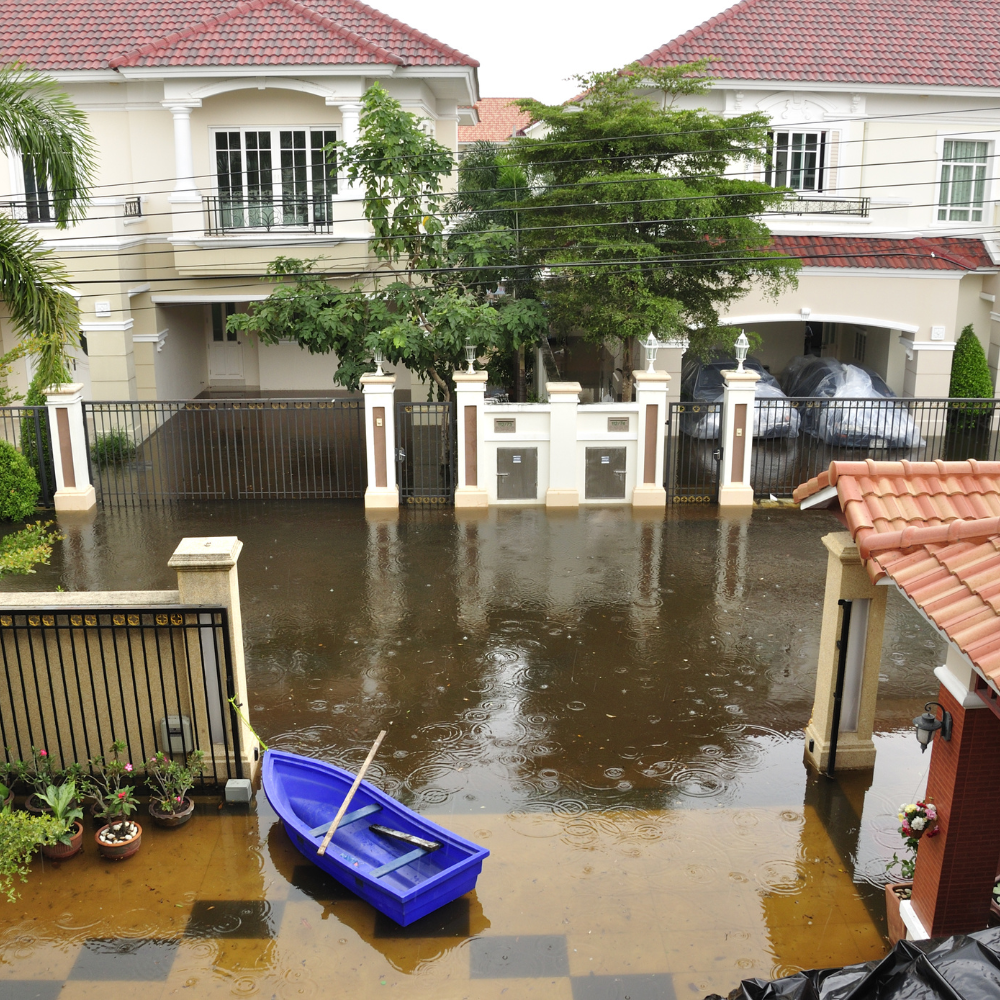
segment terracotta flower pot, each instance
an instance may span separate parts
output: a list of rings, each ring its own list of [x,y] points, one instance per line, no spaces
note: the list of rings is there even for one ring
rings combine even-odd
[[[71,836],[70,844],[57,843],[49,845],[45,844],[41,845],[41,853],[46,857],[53,860],[64,860],[76,855],[82,847],[84,829],[82,823],[75,820],[74,825],[75,832]]]
[[[51,814],[51,808],[39,797],[37,793],[32,793],[25,799],[25,810],[34,815],[38,815]]]
[[[124,860],[134,855],[138,850],[141,844],[142,828],[135,820],[129,821],[138,831],[130,838],[116,843],[106,843],[101,840],[102,834],[112,826],[118,824],[109,824],[102,827],[95,835],[95,841],[102,856],[109,860]]]
[[[168,812],[160,809],[153,798],[149,801],[149,812],[156,825],[169,828],[178,827],[186,823],[192,816],[195,806],[193,799],[185,796],[181,808],[173,812]]]
[[[900,913],[900,905],[902,901],[896,890],[912,890],[912,882],[888,883],[885,888],[887,919],[889,937],[891,946],[906,938],[906,928]]]

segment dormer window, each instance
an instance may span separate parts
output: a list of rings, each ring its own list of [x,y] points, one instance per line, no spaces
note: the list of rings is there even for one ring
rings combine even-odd
[[[822,131],[785,131],[775,130],[770,133],[769,144],[769,155],[765,169],[765,181],[769,186],[791,188],[797,191],[823,192],[825,186],[828,134]]]
[[[980,141],[946,140],[944,144],[938,214],[937,221],[981,222],[983,217],[988,149],[988,143]]]
[[[336,154],[326,148],[337,139],[335,130],[322,128],[219,130],[214,133],[214,143],[221,229],[329,225],[333,221],[332,199],[337,190]]]

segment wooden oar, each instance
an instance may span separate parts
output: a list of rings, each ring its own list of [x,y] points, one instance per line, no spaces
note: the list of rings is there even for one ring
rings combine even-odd
[[[336,830],[376,753],[383,739],[388,734],[384,729],[378,736],[337,813],[318,850],[318,855],[324,855],[331,840]]]

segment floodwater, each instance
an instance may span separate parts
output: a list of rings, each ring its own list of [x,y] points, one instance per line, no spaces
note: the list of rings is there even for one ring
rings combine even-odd
[[[886,951],[881,885],[886,861],[898,847],[896,808],[921,790],[928,759],[918,752],[909,721],[938,688],[932,673],[944,650],[930,626],[891,592],[883,650],[875,772],[844,773],[836,782],[810,774],[802,763],[802,728],[810,716],[826,562],[821,536],[842,529],[830,513],[771,508],[727,519],[716,509],[687,509],[641,520],[625,509],[594,509],[555,516],[534,507],[463,518],[450,511],[403,511],[397,521],[369,521],[353,503],[197,504],[67,519],[57,557],[33,577],[4,580],[4,590],[165,588],[175,585],[166,560],[183,535],[237,534],[245,543],[239,565],[252,722],[266,743],[358,768],[379,729],[390,731],[368,776],[377,786],[492,850],[474,894],[404,932],[324,877],[293,849],[262,794],[243,812],[205,799],[189,826],[171,832],[147,826],[141,853],[118,866],[102,862],[93,850],[58,866],[38,860],[17,904],[0,901],[0,997],[75,1000],[139,984],[144,996],[369,997],[392,989],[408,997],[680,998],[727,992],[742,978],[877,958]]]

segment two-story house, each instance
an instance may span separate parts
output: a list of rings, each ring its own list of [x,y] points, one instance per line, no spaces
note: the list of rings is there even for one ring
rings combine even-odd
[[[897,0],[881,4],[848,0],[745,0],[640,59],[648,66],[676,65],[707,57],[715,81],[708,95],[677,102],[731,116],[759,110],[772,122],[769,162],[737,165],[738,175],[793,190],[785,211],[767,218],[777,246],[803,261],[797,288],[772,301],[755,292],[734,303],[723,318],[763,336],[762,361],[778,374],[791,356],[815,352],[876,369],[899,394],[946,397],[955,341],[964,325],[972,323],[989,356],[995,379],[1000,362],[1000,278],[1000,183],[1000,7],[988,0]]]
[[[83,346],[76,373],[94,399],[187,399],[208,391],[290,395],[332,391],[337,358],[310,356],[292,342],[269,346],[226,332],[226,315],[266,296],[272,286],[259,280],[275,255],[318,259],[347,286],[371,267],[359,194],[340,176],[326,148],[333,139],[356,140],[363,92],[376,79],[421,120],[441,144],[458,151],[458,125],[475,123],[470,109],[478,99],[477,61],[355,0],[96,0],[25,0],[6,9],[0,25],[0,61],[21,63],[53,76],[89,117],[100,163],[87,219],[62,232],[53,227],[46,179],[34,176],[31,164],[9,157],[0,174],[0,208],[25,221],[67,262],[82,311]],[[13,347],[13,332],[0,318],[4,350]],[[400,372],[399,389],[410,390],[408,373]],[[15,374],[23,390],[28,374],[23,368]]]

